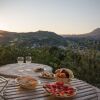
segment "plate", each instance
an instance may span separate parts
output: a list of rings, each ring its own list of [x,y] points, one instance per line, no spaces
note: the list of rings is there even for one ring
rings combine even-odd
[[[40,73],[39,77],[41,78],[50,79],[54,79],[54,77],[50,77],[42,76]]]
[[[54,79],[54,74],[49,72],[43,71],[45,72],[40,73],[39,77],[42,78],[50,79]]]
[[[44,88],[47,92],[48,93],[53,96],[61,98],[71,98],[75,96],[77,91],[76,88],[68,84],[65,84],[61,82],[54,82],[52,83],[48,83],[43,85]]]

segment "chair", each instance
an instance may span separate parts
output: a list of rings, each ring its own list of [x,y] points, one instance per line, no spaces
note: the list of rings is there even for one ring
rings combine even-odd
[[[6,86],[7,86],[8,82],[8,80],[2,76],[0,76],[0,96],[3,100],[4,99],[3,95],[3,91]],[[0,98],[0,100],[1,100],[1,99]]]

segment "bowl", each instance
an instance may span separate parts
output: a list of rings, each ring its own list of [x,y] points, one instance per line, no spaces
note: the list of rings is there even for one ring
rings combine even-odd
[[[21,88],[28,89],[35,89],[38,83],[38,81],[36,79],[29,76],[24,76],[16,78],[16,82],[20,85]]]

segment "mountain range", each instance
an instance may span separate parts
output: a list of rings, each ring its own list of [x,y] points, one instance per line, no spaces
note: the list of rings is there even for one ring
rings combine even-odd
[[[79,38],[83,39],[81,38],[87,39],[96,40],[100,40],[100,28],[96,28],[96,29],[89,33],[85,33],[80,35],[63,35],[63,37],[68,38]]]
[[[2,31],[1,29],[0,34],[0,44],[6,44],[10,45],[8,44],[12,45],[16,44],[16,45],[31,46],[53,46],[66,45],[66,39],[61,36],[56,34],[57,33],[45,31],[42,31],[33,32],[21,33],[14,32]]]
[[[69,42],[74,41],[79,41],[77,40],[84,41],[84,39],[87,40],[93,40],[100,41],[100,28],[98,28],[92,31],[92,32],[79,35],[62,35],[62,36],[57,34],[53,32],[45,31],[29,32],[24,33],[24,32],[19,33],[15,32],[12,32],[0,30],[0,45],[16,45],[36,47],[39,46],[61,46],[59,45],[67,46]]]

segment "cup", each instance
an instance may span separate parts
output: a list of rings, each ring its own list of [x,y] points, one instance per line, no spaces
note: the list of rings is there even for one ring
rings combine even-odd
[[[31,56],[27,56],[26,59],[26,63],[28,64],[32,62],[32,60]]]
[[[17,62],[20,66],[21,65],[24,63],[24,57],[19,57],[17,58]]]

